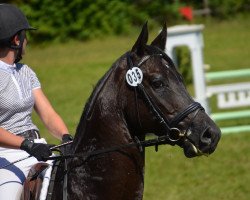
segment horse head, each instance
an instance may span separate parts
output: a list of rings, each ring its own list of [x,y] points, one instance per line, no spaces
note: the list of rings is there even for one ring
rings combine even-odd
[[[126,73],[125,86],[121,87],[120,94],[124,96],[122,102],[125,118],[132,134],[142,136],[146,133],[153,133],[159,136],[168,135],[166,143],[173,145],[177,144],[184,149],[184,154],[188,157],[211,154],[215,150],[221,134],[220,130],[213,121],[206,113],[201,105],[193,100],[189,94],[184,84],[182,76],[178,72],[173,62],[164,52],[166,44],[167,32],[166,24],[159,34],[150,45],[147,45],[148,35],[147,24],[145,24],[137,40],[131,50],[124,58],[126,64],[123,65],[123,69]],[[126,90],[130,90],[129,94]]]

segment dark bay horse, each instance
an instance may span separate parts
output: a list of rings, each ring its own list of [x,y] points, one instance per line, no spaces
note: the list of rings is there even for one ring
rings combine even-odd
[[[216,125],[204,111],[200,104],[194,101],[187,91],[185,87],[181,76],[178,72],[170,58],[164,52],[167,35],[167,30],[165,26],[161,32],[153,41],[150,45],[147,45],[148,35],[147,25],[145,23],[137,40],[131,50],[120,57],[98,83],[95,88],[86,105],[78,126],[71,150],[72,154],[86,153],[109,148],[113,146],[122,145],[132,143],[137,140],[144,141],[146,133],[153,133],[157,136],[168,136],[164,144],[177,145],[183,148],[186,157],[192,157],[207,154],[211,154],[215,150],[221,134],[219,129]],[[68,178],[67,195],[69,200],[139,200],[143,198],[145,153],[144,148],[138,148],[138,145],[91,157],[85,161],[80,158],[68,159]],[[63,199],[62,192],[63,187],[61,183],[63,172],[58,171],[52,199]]]

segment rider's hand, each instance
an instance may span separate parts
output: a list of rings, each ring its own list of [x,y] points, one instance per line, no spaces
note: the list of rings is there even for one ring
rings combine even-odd
[[[39,161],[46,161],[46,157],[47,159],[52,153],[50,149],[50,145],[42,143],[34,143],[34,141],[29,139],[25,139],[21,144],[20,149],[23,150],[24,150],[32,156],[34,156]]]

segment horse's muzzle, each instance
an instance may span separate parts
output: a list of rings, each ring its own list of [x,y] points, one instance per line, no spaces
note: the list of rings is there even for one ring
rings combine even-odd
[[[215,127],[212,127],[208,126],[199,134],[195,134],[190,128],[188,131],[183,141],[182,147],[184,151],[185,156],[189,158],[197,156],[205,155],[207,156],[215,151],[216,148],[221,136],[221,132],[219,128]]]

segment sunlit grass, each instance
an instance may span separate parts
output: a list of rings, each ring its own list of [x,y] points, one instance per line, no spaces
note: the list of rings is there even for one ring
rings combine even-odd
[[[225,21],[221,22],[217,21],[208,21],[206,25],[205,24],[204,35],[205,44],[204,51],[204,57],[205,63],[211,64],[211,70],[216,71],[232,69],[250,68],[249,53],[249,49],[250,43],[249,39],[250,35],[250,22],[249,17],[239,16],[234,19],[225,22]]]
[[[180,148],[176,147],[162,146],[156,154],[152,148],[147,150],[146,177],[145,200],[159,200],[164,199],[175,200],[179,200],[183,199],[188,200],[205,199],[203,200],[226,199],[236,199],[247,200],[250,196],[250,189],[247,184],[250,180],[250,175],[248,172],[250,165],[250,159],[249,146],[250,136],[247,132],[246,134],[239,134],[223,136],[216,152],[208,157],[201,157],[190,159],[185,158]]]

